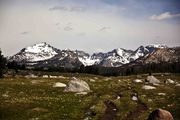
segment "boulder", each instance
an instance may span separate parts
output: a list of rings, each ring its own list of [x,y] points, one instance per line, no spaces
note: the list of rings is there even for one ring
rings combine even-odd
[[[152,76],[147,76],[146,80],[148,83],[155,84],[159,84],[160,82],[156,77]]]
[[[173,117],[169,111],[161,109],[157,109],[155,110],[151,113],[150,114],[147,120],[174,120]]]
[[[85,81],[78,79],[74,77],[73,77],[71,81],[69,82],[64,91],[65,92],[89,92],[90,91],[90,87],[89,86]]]

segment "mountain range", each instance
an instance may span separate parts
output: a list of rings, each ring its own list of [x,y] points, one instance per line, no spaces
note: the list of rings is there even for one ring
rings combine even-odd
[[[9,61],[16,61],[17,63],[24,64],[29,67],[47,68],[52,67],[76,68],[78,68],[82,66],[91,66],[93,65],[105,67],[119,67],[128,64],[132,63],[133,64],[142,64],[153,63],[153,62],[157,63],[162,61],[171,62],[175,62],[179,60],[180,53],[180,49],[179,47],[173,48],[169,48],[165,45],[154,45],[142,46],[138,47],[135,51],[131,50],[127,50],[122,48],[115,49],[106,53],[98,52],[100,53],[94,53],[91,55],[83,51],[75,50],[71,50],[67,49],[63,50],[58,49],[44,42],[37,44],[24,48],[19,52],[13,56],[9,57]]]

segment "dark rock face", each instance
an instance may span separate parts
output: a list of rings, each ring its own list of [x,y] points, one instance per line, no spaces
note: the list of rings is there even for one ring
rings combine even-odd
[[[147,120],[174,120],[173,117],[170,112],[162,109],[157,109],[153,111],[149,116]]]

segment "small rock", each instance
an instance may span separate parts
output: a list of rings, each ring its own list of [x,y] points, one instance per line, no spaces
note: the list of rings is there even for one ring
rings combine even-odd
[[[157,88],[149,85],[145,85],[141,88],[147,90],[153,89],[155,89]]]
[[[26,83],[22,82],[21,81],[21,85],[24,85]]]
[[[51,75],[48,77],[53,78],[57,78],[57,76],[51,76]]]
[[[134,97],[133,95],[132,100],[137,101],[138,99],[135,95]]]
[[[132,89],[129,85],[128,89],[131,90]]]
[[[142,76],[141,75],[137,75],[137,78],[142,78]]]
[[[87,117],[82,120],[89,120],[89,117]]]
[[[166,83],[172,84],[176,83],[172,80],[170,79],[167,79]]]
[[[91,110],[95,109],[95,105],[94,105],[90,107]]]
[[[24,94],[24,92],[22,91],[18,94]]]
[[[111,80],[111,78],[106,78],[105,81],[107,81]]]
[[[138,79],[134,79],[136,80],[133,80],[133,82],[138,83],[142,83],[142,80]]]
[[[170,107],[174,106],[174,104],[169,104],[166,106]]]
[[[1,94],[3,95],[1,96],[6,98],[10,96],[7,94]]]
[[[165,96],[167,94],[165,93],[158,93],[158,95],[162,95]]]
[[[122,97],[119,96],[118,95],[116,99],[118,100]]]
[[[58,78],[66,79],[65,78],[67,77],[62,76],[58,76]]]
[[[94,79],[90,79],[90,82],[95,82],[95,80]]]
[[[24,77],[29,78],[35,78],[39,77],[33,74],[29,74],[31,75],[27,75]]]
[[[48,75],[44,75],[41,77],[45,78],[49,78],[49,76]]]
[[[146,97],[146,95],[141,95],[142,97]]]
[[[58,82],[56,83],[54,83],[53,87],[66,87],[66,84]]]
[[[148,102],[152,102],[152,99],[148,99]]]
[[[37,84],[39,82],[36,80],[32,80],[31,83],[33,84]]]
[[[79,92],[75,94],[79,95],[87,95],[89,93],[85,92]]]
[[[32,118],[29,120],[39,120],[39,118]]]
[[[170,112],[162,109],[157,109],[155,110],[151,113],[150,114],[147,120],[174,120],[173,117]]]
[[[156,83],[152,84],[155,86],[159,86],[160,85]]]
[[[180,84],[179,84],[174,85],[180,87]]]

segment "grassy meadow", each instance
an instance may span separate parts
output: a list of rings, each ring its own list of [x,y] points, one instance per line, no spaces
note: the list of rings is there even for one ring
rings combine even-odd
[[[145,120],[148,116],[151,111],[157,108],[162,108],[167,110],[171,112],[175,120],[180,120],[180,86],[176,86],[175,84],[167,84],[163,82],[168,78],[180,83],[180,74],[164,74],[166,75],[159,74],[153,75],[161,81],[160,85],[154,86],[157,88],[152,90],[146,90],[141,88],[145,83],[145,79],[148,75],[142,75],[138,76],[134,75],[130,76],[108,77],[87,74],[69,73],[60,73],[58,78],[44,78],[40,76],[36,78],[26,77],[20,76],[10,77],[6,77],[0,80],[0,119],[3,120],[104,120],[103,115],[108,114],[107,107],[105,102],[110,101],[116,106],[115,114],[111,119],[118,120],[126,120],[130,119],[139,120]],[[91,90],[92,91],[85,95],[73,93],[63,92],[65,88],[53,87],[53,83],[59,82],[67,84],[74,76],[80,79],[86,81],[89,85]],[[137,78],[143,81],[142,83],[136,83],[132,81]],[[139,99],[132,99],[134,95]]]

